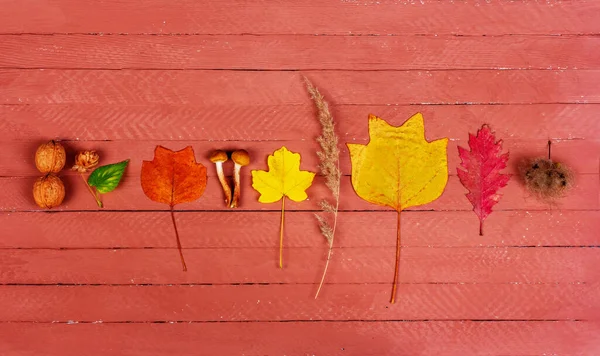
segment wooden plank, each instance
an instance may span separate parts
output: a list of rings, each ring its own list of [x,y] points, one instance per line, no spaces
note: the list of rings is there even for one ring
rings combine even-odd
[[[216,149],[234,150],[244,147],[251,155],[252,160],[245,172],[255,169],[266,169],[266,157],[283,146],[302,155],[302,170],[318,171],[319,158],[315,155],[320,148],[316,140],[295,140],[286,141],[229,141],[225,142],[197,141],[92,141],[76,141],[63,143],[68,153],[66,169],[60,174],[67,175],[78,174],[71,170],[76,152],[84,150],[96,150],[102,154],[101,163],[117,162],[127,159],[132,161],[125,174],[137,177],[140,173],[142,160],[151,160],[156,146],[160,145],[174,149],[179,149],[189,145],[193,147],[198,160],[211,169],[207,170],[210,176],[216,176],[215,165],[208,160],[210,153]],[[600,157],[600,139],[596,140],[568,140],[556,142],[552,147],[552,153],[557,159],[561,158],[578,174],[597,174]],[[38,141],[0,141],[0,153],[12,159],[0,161],[0,174],[6,177],[39,176],[40,172],[36,168],[34,162],[35,152],[39,144],[48,140]],[[510,152],[512,162],[503,172],[510,174],[518,173],[522,162],[533,157],[545,157],[548,153],[548,139],[528,140],[514,140],[509,138],[504,140],[504,152]],[[464,132],[464,139],[449,141],[447,151],[449,174],[456,175],[456,170],[460,163],[457,146],[468,147],[468,133]],[[340,142],[340,161],[342,174],[351,175],[351,163],[345,142]],[[363,125],[363,132],[357,137],[346,138],[346,142],[368,144],[368,125]],[[227,174],[233,174],[233,163],[224,167]],[[443,137],[430,137],[437,140]]]
[[[503,198],[495,207],[495,211],[510,210],[598,210],[600,206],[600,186],[597,174],[584,174],[575,176],[576,184],[567,196],[554,203],[541,202],[524,190],[523,186],[513,177],[511,182],[501,191]],[[117,190],[102,197],[106,209],[119,210],[167,210],[169,206],[151,201],[144,195],[137,177],[131,176],[124,178]],[[36,177],[14,178],[0,178],[0,184],[5,188],[0,191],[0,211],[42,211],[34,202],[32,196],[32,187]],[[434,210],[471,211],[472,206],[465,197],[466,191],[456,176],[450,176],[445,191],[439,199],[427,205],[411,208],[411,210]],[[99,209],[78,176],[68,175],[62,177],[67,190],[65,201],[52,211],[95,210]],[[222,190],[216,177],[209,177],[206,191],[201,198],[193,202],[177,205],[176,210],[212,211],[219,210],[229,210],[224,206]],[[325,187],[322,176],[317,176],[308,191],[309,200],[297,203],[287,200],[286,210],[320,210],[319,201],[330,197],[331,192]],[[368,203],[357,196],[352,188],[350,177],[344,176],[341,183],[341,196],[345,198],[340,201],[340,211],[371,210],[390,210],[384,207]],[[264,204],[258,202],[258,193],[252,188],[249,176],[245,174],[241,179],[242,194],[238,210],[280,211],[281,207],[280,203]]]
[[[0,104],[70,104],[74,103],[138,105],[151,104],[192,104],[200,106],[211,105],[310,105],[300,76],[307,75],[327,95],[330,101],[340,104],[465,104],[600,103],[600,93],[597,84],[600,80],[600,70],[537,70],[511,71],[499,70],[408,71],[322,71],[301,73],[285,71],[191,71],[139,70],[15,70],[5,69],[0,71]]]
[[[421,247],[567,246],[600,246],[600,211],[557,211],[496,211],[485,221],[484,236],[478,236],[478,218],[470,211],[404,212],[402,218],[402,246]],[[89,212],[36,213],[0,213],[0,248],[116,248],[173,247],[173,233],[170,215],[166,212]],[[278,225],[273,223],[280,217],[279,212],[179,212],[175,215],[180,235],[187,248],[257,248],[273,247]],[[386,212],[339,212],[337,236],[334,247],[352,247],[395,246],[396,213]],[[293,238],[286,241],[287,247],[312,247],[325,248],[325,241],[318,229],[312,212],[286,212],[286,231],[304,231],[302,238]],[[133,229],[136,233],[132,235],[122,233]],[[196,238],[202,228],[201,238]]]
[[[99,320],[106,322],[182,321],[206,322],[234,321],[391,320],[522,320],[526,319],[541,320],[592,320],[600,315],[597,304],[600,299],[600,287],[582,284],[555,284],[551,285],[531,284],[470,285],[414,284],[402,285],[397,303],[387,309],[390,289],[388,285],[341,285],[328,285],[318,301],[311,298],[313,285],[172,286],[0,286],[0,299],[3,306],[0,310],[0,319],[4,322],[93,322]]]
[[[166,36],[122,35],[6,35],[0,43],[0,68],[109,69],[229,69],[270,70],[416,70],[481,69],[600,69],[600,39],[596,37],[580,36],[559,37],[555,36],[462,37],[448,36],[288,36],[280,35],[260,36],[234,35]]]
[[[277,236],[273,235],[273,248],[183,249],[189,271],[183,273],[176,248],[168,249],[63,250],[7,249],[0,251],[0,284],[168,284],[305,283],[317,283],[327,253],[325,248],[285,248],[284,253],[284,270],[277,268],[278,259]],[[447,248],[405,247],[402,252],[399,280],[403,283],[548,283],[597,282],[600,277],[598,266],[600,250],[592,248]],[[335,262],[330,265],[328,283],[391,283],[394,269],[395,247],[339,248],[335,254]],[[287,240],[302,238],[301,233],[288,234]],[[197,238],[202,238],[202,231],[197,231]],[[186,247],[186,239],[181,242]]]
[[[474,2],[433,1],[427,0],[418,2],[385,0],[381,1],[341,1],[328,0],[317,3],[309,0],[298,0],[291,3],[285,0],[248,2],[236,0],[212,2],[153,0],[144,2],[143,6],[134,1],[121,1],[100,2],[89,0],[38,1],[4,0],[0,21],[2,33],[83,33],[210,34],[349,34],[458,34],[465,35],[482,34],[491,35],[514,34],[596,34],[600,32],[600,5],[595,1],[532,2],[528,3],[505,1],[484,3]]]
[[[600,348],[599,273],[600,135],[595,103],[600,103],[597,39],[600,2],[589,0],[537,3],[500,1],[487,4],[446,1],[362,0],[313,2],[276,0],[207,2],[152,0],[148,2],[71,0],[3,0],[0,18],[0,148],[0,237],[0,355],[37,355],[51,354],[206,355],[255,354],[344,355],[596,354]],[[477,237],[477,221],[455,175],[451,175],[446,193],[435,203],[402,214],[403,236],[398,304],[388,305],[395,254],[395,214],[358,199],[346,174],[343,183],[340,239],[321,299],[312,300],[328,251],[311,215],[321,197],[329,196],[319,176],[307,202],[287,204],[285,270],[277,269],[279,204],[260,205],[248,179],[250,169],[265,168],[265,154],[284,144],[305,154],[305,168],[316,169],[314,138],[318,131],[312,106],[300,77],[309,76],[335,106],[334,114],[347,113],[339,126],[343,142],[366,142],[366,113],[371,110],[398,125],[420,107],[432,116],[427,138],[450,137],[450,174],[457,164],[456,148],[487,119],[505,140],[514,163],[532,155],[546,155],[546,140],[553,140],[552,158],[573,162],[577,183],[570,195],[556,204],[540,203],[525,193],[514,177],[486,225],[486,236]],[[182,273],[166,206],[146,200],[139,186],[139,165],[157,143],[177,149],[192,143],[201,162],[212,148],[247,147],[257,159],[244,172],[242,210],[227,210],[211,166],[207,194],[195,203],[178,206],[176,215],[190,272]],[[67,138],[68,149],[98,148],[106,162],[133,158],[123,186],[103,199],[110,210],[98,211],[79,178],[65,171],[68,196],[60,211],[41,213],[31,200],[31,182],[38,174],[31,165],[36,145],[52,137]],[[343,171],[349,173],[348,155],[344,152]]]
[[[102,323],[73,325],[44,323],[0,323],[0,351],[3,355],[14,356],[53,354],[68,356],[87,355],[91,356],[113,354],[115,350],[131,356],[175,354],[180,356],[217,355],[339,355],[438,355],[459,356],[468,354],[527,355],[557,354],[572,355],[593,355],[600,347],[597,336],[600,331],[600,325],[595,322],[567,321],[558,322],[548,321],[525,322],[521,321],[484,322],[462,321],[423,321],[419,322],[297,322],[275,323],[180,323],[106,324]]]
[[[42,141],[51,139],[66,140],[150,140],[255,141],[311,139],[319,135],[319,128],[310,100],[306,96],[303,105],[277,106],[268,105],[204,106],[182,105],[140,105],[136,106],[120,105],[66,104],[0,105],[0,132],[4,133],[2,140]],[[468,132],[473,132],[486,122],[495,130],[498,138],[509,139],[600,139],[600,127],[597,123],[598,106],[594,104],[536,104],[532,105],[369,105],[358,107],[354,105],[331,105],[340,138],[344,141],[350,138],[366,138],[367,115],[372,113],[384,118],[394,125],[398,125],[418,111],[423,113],[428,138],[447,137],[454,139],[466,139]],[[223,125],[205,125],[217,117]],[[321,90],[329,90],[327,83]]]

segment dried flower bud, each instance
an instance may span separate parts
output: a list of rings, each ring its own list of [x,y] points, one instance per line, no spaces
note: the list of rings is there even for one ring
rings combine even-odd
[[[64,147],[59,143],[54,141],[50,141],[50,142],[40,145],[37,150],[35,156],[35,163],[38,170],[43,173],[58,173],[64,167],[66,159],[66,155]]]
[[[39,207],[49,209],[58,206],[63,202],[65,195],[65,190],[64,185],[59,177],[51,173],[49,173],[44,176],[37,179],[34,184],[33,191],[34,200]]]
[[[72,170],[75,170],[81,173],[85,173],[92,168],[98,165],[99,161],[99,156],[95,150],[91,150],[89,151],[83,151],[78,153],[75,158],[75,164],[72,168]]]

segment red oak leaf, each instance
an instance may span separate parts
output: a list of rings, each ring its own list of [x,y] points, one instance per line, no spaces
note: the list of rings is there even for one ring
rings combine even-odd
[[[469,191],[466,196],[473,206],[473,210],[480,220],[480,225],[479,234],[483,236],[483,221],[492,213],[492,208],[499,200],[501,195],[497,193],[498,189],[506,186],[511,175],[499,173],[502,169],[506,168],[509,156],[509,152],[502,154],[502,140],[495,141],[495,137],[489,126],[483,125],[476,135],[469,134],[469,151],[459,146],[458,148],[461,161],[461,167],[465,169],[456,168],[460,181]]]

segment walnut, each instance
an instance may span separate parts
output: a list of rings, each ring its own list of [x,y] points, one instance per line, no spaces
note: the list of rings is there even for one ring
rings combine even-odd
[[[72,170],[76,170],[80,173],[84,173],[94,167],[98,165],[99,161],[99,156],[97,152],[93,150],[88,151],[82,151],[77,154],[75,158],[75,164],[72,168]]]
[[[44,176],[37,179],[34,184],[33,191],[34,200],[39,207],[49,209],[58,206],[63,202],[65,195],[65,188],[63,183],[59,177],[51,173],[49,173]]]
[[[66,155],[64,147],[59,143],[54,141],[50,141],[50,142],[40,145],[37,150],[35,156],[35,163],[38,170],[43,173],[57,173],[62,170],[65,164],[66,159]]]

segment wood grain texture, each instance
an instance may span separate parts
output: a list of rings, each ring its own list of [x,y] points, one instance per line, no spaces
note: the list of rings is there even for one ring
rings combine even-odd
[[[193,141],[84,141],[62,142],[68,152],[66,169],[60,174],[65,175],[78,174],[71,170],[76,153],[83,150],[95,150],[101,153],[101,164],[109,164],[131,158],[132,165],[126,170],[126,175],[139,178],[142,160],[152,160],[152,155],[156,146],[161,145],[168,148],[179,149],[189,146],[193,146],[198,161],[208,167],[209,176],[216,176],[216,170],[213,163],[208,158],[215,149],[235,150],[242,147],[250,153],[252,161],[242,172],[248,174],[251,169],[267,169],[265,158],[283,146],[302,155],[302,169],[317,172],[319,161],[316,153],[320,148],[315,140],[307,138],[303,140],[257,141],[229,141],[225,142]],[[552,157],[557,160],[569,163],[569,167],[578,174],[598,174],[600,158],[600,140],[570,140],[552,141]],[[0,160],[0,175],[7,177],[40,176],[34,164],[35,151],[40,143],[48,142],[45,140],[34,141],[0,141],[0,150],[7,159]],[[527,160],[538,157],[548,157],[548,139],[528,140],[516,140],[510,138],[502,140],[504,152],[509,152],[512,159],[504,173],[517,174]],[[367,122],[362,120],[359,127],[363,130],[355,136],[345,138],[345,142],[339,143],[341,171],[346,175],[351,175],[351,166],[348,151],[345,143],[358,143],[365,144],[369,142]],[[463,138],[449,141],[447,149],[449,175],[456,175],[456,168],[460,163],[457,146],[468,147],[468,133],[465,133]],[[224,168],[227,174],[233,174],[233,164],[231,160]],[[571,160],[571,157],[577,157],[581,152],[590,152],[576,160]],[[442,138],[428,134],[429,141]],[[475,127],[470,133],[475,133],[479,128]]]
[[[596,322],[568,321],[499,321],[478,322],[468,321],[417,321],[411,322],[299,322],[273,323],[268,322],[246,323],[177,323],[107,324],[102,323],[77,325],[42,323],[0,323],[0,351],[9,355],[38,355],[42,353],[70,356],[88,355],[93,356],[110,354],[116,350],[134,356],[176,354],[181,356],[258,354],[263,355],[303,355],[321,353],[328,355],[363,355],[367,356],[398,355],[438,355],[461,356],[466,354],[535,355],[549,354],[588,355],[596,353],[600,346],[597,336],[600,331],[600,325]]]
[[[297,0],[292,3],[284,0],[264,0],[252,2],[233,0],[213,2],[154,0],[144,2],[144,7],[135,2],[123,0],[100,3],[92,0],[29,1],[13,0],[3,0],[3,10],[0,14],[0,33],[63,33],[194,34],[325,34],[346,35],[377,34],[381,35],[398,34],[450,34],[473,35],[536,34],[596,34],[600,32],[600,5],[595,1],[558,1],[522,3],[506,1],[480,3],[476,2],[385,0],[380,1],[362,0],[341,1],[327,0],[316,3],[310,0]]]
[[[284,270],[276,268],[278,235],[274,234],[272,248],[227,248],[187,249],[186,240],[182,239],[188,270],[182,273],[176,248],[166,249],[56,250],[16,249],[0,250],[0,284],[189,284],[283,283],[288,284],[317,283],[326,255],[326,248],[284,248]],[[405,283],[596,283],[600,275],[597,265],[600,254],[598,248],[522,248],[516,247],[480,248],[447,248],[405,247],[402,251],[402,256],[399,281]],[[395,247],[339,248],[335,253],[336,263],[330,266],[328,277],[330,283],[391,283],[394,266]],[[287,241],[303,237],[297,233],[287,235]],[[195,238],[203,237],[199,230]]]
[[[525,36],[492,37],[418,36],[287,36],[281,35],[261,36],[239,35],[183,36],[87,35],[4,35],[0,44],[0,68],[115,69],[226,69],[275,70],[416,70],[481,69],[600,69],[600,38],[592,36],[541,37]]]
[[[302,105],[180,105],[116,105],[94,104],[66,104],[0,105],[0,131],[5,133],[3,141],[21,140],[31,142],[51,139],[84,141],[93,140],[146,140],[250,141],[311,140],[319,134],[319,129],[310,99],[306,95]],[[527,140],[540,139],[566,140],[571,139],[600,139],[600,126],[597,122],[597,116],[600,106],[593,104],[478,105],[337,105],[332,101],[332,110],[337,126],[337,132],[343,141],[352,138],[366,138],[367,115],[372,112],[397,126],[417,112],[423,113],[428,138],[445,137],[452,139],[466,139],[468,132],[473,132],[486,122],[495,130],[498,138]],[[217,118],[222,125],[209,125],[205,124]]]
[[[101,320],[105,322],[187,321],[200,322],[241,321],[398,320],[515,320],[524,319],[547,320],[592,320],[600,315],[596,303],[600,296],[598,285],[574,284],[407,284],[401,285],[399,302],[391,308],[386,305],[389,294],[389,285],[351,285],[339,284],[329,286],[324,292],[322,301],[311,299],[313,285],[296,285],[185,286],[0,286],[1,304],[0,319],[6,322],[67,322],[71,320],[90,322]]]
[[[598,120],[600,69],[600,2],[595,0],[544,1],[346,0],[171,1],[167,0],[1,0],[0,21],[0,305],[0,356],[74,355],[357,355],[561,355],[584,356],[600,354],[600,233],[600,127]],[[371,112],[398,126],[416,112],[424,113],[427,140],[448,137],[449,181],[444,194],[434,203],[402,213],[400,287],[396,305],[387,304],[394,267],[396,213],[358,199],[350,183],[350,163],[343,142],[367,143],[367,115]],[[283,145],[303,155],[302,169],[317,170],[315,138],[321,131],[301,76],[306,75],[330,101],[342,150],[342,199],[332,264],[319,300],[313,299],[328,252],[314,217],[320,199],[331,196],[318,176],[306,202],[286,204],[284,271],[277,268],[280,204],[259,204],[249,176],[251,169],[266,169],[266,155]],[[32,181],[41,174],[33,167],[35,147],[51,139],[61,140],[67,149],[69,167],[77,150],[98,149],[105,164],[131,158],[122,186],[102,198],[107,210],[99,210],[78,176],[68,171],[60,173],[68,189],[64,205],[52,211],[40,211],[31,198]],[[194,203],[180,205],[174,215],[190,269],[182,273],[168,207],[145,198],[138,179],[142,160],[150,160],[157,143],[176,150],[191,144],[209,172],[207,193]],[[456,176],[457,150],[484,123],[490,124],[512,157],[507,170],[513,177],[479,237],[477,219]],[[523,159],[547,155],[550,140],[552,159],[569,164],[575,173],[575,188],[555,203],[540,202],[523,190],[516,174]],[[214,149],[246,148],[253,162],[242,170],[242,198],[240,210],[227,209],[208,154]]]
[[[283,71],[220,71],[116,70],[25,70],[0,69],[0,103],[20,105],[27,104],[73,104],[78,103],[136,105],[159,104],[228,105],[307,105],[307,95],[300,76],[306,75],[319,87],[323,87],[330,101],[340,104],[366,105],[381,104],[505,104],[556,103],[600,103],[600,91],[597,84],[600,80],[600,70],[525,70],[521,71],[501,70],[403,71],[306,71],[302,73]]]
[[[503,198],[495,207],[494,211],[509,210],[597,210],[600,206],[600,183],[597,174],[585,174],[575,176],[576,185],[567,196],[554,203],[541,202],[524,190],[523,186],[513,177],[508,185],[501,191]],[[134,210],[138,211],[153,210],[167,210],[168,206],[151,201],[145,197],[141,188],[139,178],[135,176],[125,177],[115,192],[103,195],[102,199],[107,210]],[[0,184],[5,188],[0,191],[0,211],[40,211],[32,198],[32,189],[35,177],[0,178]],[[472,211],[472,206],[464,196],[467,192],[455,176],[450,176],[445,191],[439,199],[427,205],[416,207],[413,210],[433,210]],[[66,187],[66,198],[62,205],[52,211],[97,210],[95,203],[79,177],[75,175],[65,175],[61,177]],[[178,205],[176,210],[189,210],[202,211],[229,210],[224,205],[223,193],[216,177],[209,177],[206,190],[203,196],[194,202]],[[321,199],[330,197],[330,193],[324,185],[323,176],[316,176],[313,184],[307,191],[310,199],[299,203],[291,201],[286,201],[286,211],[303,210],[321,210],[318,203]],[[344,198],[340,203],[340,209],[343,211],[388,210],[384,207],[368,203],[360,198],[354,193],[349,176],[343,176],[341,184],[341,194]],[[263,204],[258,202],[258,193],[251,188],[250,176],[241,176],[241,188],[243,192],[240,201],[239,210],[281,211],[281,203]],[[266,165],[260,168],[266,169]]]
[[[432,212],[426,211],[404,212],[402,216],[402,246],[421,247],[567,246],[600,246],[600,211],[578,211],[553,210],[547,211],[495,211],[486,222],[484,236],[478,236],[477,218],[471,211],[448,211]],[[40,213],[36,212],[14,213],[0,213],[0,248],[75,248],[79,249],[173,247],[173,234],[171,218],[167,212],[89,212]],[[275,223],[279,218],[279,212],[220,211],[216,212],[177,212],[176,217],[179,233],[187,248],[265,248],[273,246],[278,227]],[[335,247],[395,247],[396,212],[384,212],[342,212],[339,216],[338,237]],[[325,249],[325,240],[319,232],[312,212],[287,211],[286,216],[286,231],[304,231],[304,236],[287,239],[287,247],[316,247]],[[123,233],[133,228],[137,233],[132,235]]]

